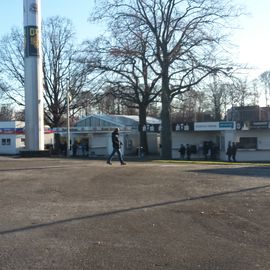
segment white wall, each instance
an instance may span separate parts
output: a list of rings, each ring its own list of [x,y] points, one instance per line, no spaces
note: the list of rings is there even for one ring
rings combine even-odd
[[[218,138],[220,139],[220,160],[227,161],[227,157],[226,153],[227,147],[229,142],[239,142],[240,137],[257,137],[258,145],[258,150],[250,149],[237,149],[236,161],[270,161],[270,129],[253,129],[255,130],[239,131],[227,131],[213,132],[209,131],[201,132],[172,132],[172,158],[179,159],[179,154],[178,150],[181,143],[186,144],[201,146],[204,141],[212,141],[216,143]],[[197,155],[192,155],[191,158],[198,159],[204,158],[200,150]]]
[[[242,137],[257,137],[258,143],[258,150],[270,150],[270,129],[257,129],[259,130],[253,129],[255,130],[243,131],[237,131],[235,136],[235,140],[238,142],[241,136]]]
[[[160,150],[159,151],[160,138],[159,134],[155,133],[147,133],[147,139],[149,154],[158,154]]]
[[[98,134],[92,134],[90,139],[89,140],[89,154],[90,156],[97,155],[103,155],[101,156],[107,155],[108,139],[108,133],[103,133],[105,134],[96,133]]]
[[[238,149],[236,156],[236,161],[270,161],[270,150],[248,150]]]
[[[238,161],[270,161],[270,129],[253,129],[255,130],[241,131],[237,131],[235,135],[235,141],[238,142],[241,136],[242,137],[257,137],[257,150],[251,149],[238,149],[236,157],[237,162]]]
[[[0,154],[15,154],[17,153],[16,146],[16,135],[14,134],[0,134]],[[3,142],[9,140],[10,142],[10,144],[9,145],[5,144],[4,146]]]

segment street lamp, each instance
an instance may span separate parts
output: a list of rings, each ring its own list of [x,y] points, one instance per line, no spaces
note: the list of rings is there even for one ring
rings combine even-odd
[[[67,100],[67,157],[69,157],[70,149],[70,105],[71,97],[69,91],[67,91],[67,98],[66,96]]]

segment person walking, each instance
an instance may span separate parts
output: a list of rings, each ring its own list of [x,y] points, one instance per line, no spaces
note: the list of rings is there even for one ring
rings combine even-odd
[[[231,150],[232,156],[232,158],[235,163],[236,161],[236,157],[237,147],[235,141],[234,143],[233,141]]]
[[[114,155],[116,153],[118,154],[119,160],[121,164],[122,165],[126,165],[126,164],[123,159],[123,157],[121,151],[121,147],[122,143],[119,138],[119,128],[116,128],[112,133],[112,142],[113,150],[111,154],[110,155],[107,160],[107,164],[112,165],[112,162],[111,162]]]

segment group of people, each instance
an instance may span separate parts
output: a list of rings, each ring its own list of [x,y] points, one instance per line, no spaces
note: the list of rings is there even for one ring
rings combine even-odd
[[[229,162],[233,161],[236,162],[236,158],[237,148],[236,144],[234,141],[231,145],[231,141],[230,143],[229,141],[226,153],[227,157],[228,155],[228,160]]]
[[[188,161],[189,160],[190,160],[192,150],[191,152],[191,148],[189,144],[188,143],[185,147],[182,143],[179,149],[180,157],[183,161],[184,160],[186,155]]]
[[[209,160],[207,159],[213,160],[217,160],[219,152],[219,148],[217,144],[212,141],[205,141],[203,144],[203,149],[202,149],[204,157],[205,160]]]
[[[212,160],[216,160],[217,158],[218,152],[219,150],[217,145],[210,141],[211,142],[205,142],[202,150],[206,161],[208,158],[208,157]],[[236,162],[236,160],[237,146],[235,142],[231,143],[230,141],[227,148],[226,154],[228,157],[228,161],[231,162],[231,161]],[[183,144],[181,144],[179,149],[178,151],[180,154],[180,159],[184,160],[185,158],[188,160],[190,160],[192,150],[189,144],[186,145],[186,146]]]
[[[89,151],[89,147],[88,143],[83,142],[79,143],[76,139],[70,146],[70,150],[72,150],[72,156],[77,156],[79,148],[81,151],[81,155],[83,156],[87,156]],[[64,142],[60,144],[60,152],[65,156],[67,156],[67,143],[65,140]]]
[[[72,154],[74,157],[77,156],[78,152],[79,149],[81,151],[81,155],[83,156],[87,156],[89,151],[89,147],[88,143],[82,142],[79,143],[79,142],[75,140],[72,145],[71,147],[72,149]]]

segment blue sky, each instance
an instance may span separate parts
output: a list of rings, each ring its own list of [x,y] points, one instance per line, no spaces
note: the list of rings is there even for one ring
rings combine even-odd
[[[98,34],[98,28],[90,24],[87,20],[89,16],[90,12],[94,5],[94,0],[41,0],[41,6],[42,18],[45,19],[48,17],[59,15],[71,19],[75,27],[78,39],[81,40],[93,37]],[[0,0],[0,36],[6,33],[9,33],[10,29],[14,26],[23,27],[23,0]]]
[[[247,11],[250,12],[250,16],[244,17],[240,20],[242,30],[237,31],[233,41],[239,46],[237,56],[240,62],[246,62],[255,68],[250,74],[253,76],[258,75],[267,70],[270,70],[270,35],[269,31],[270,25],[270,17],[269,13],[270,9],[270,0],[239,0],[235,2],[246,4]]]
[[[237,31],[233,38],[233,42],[240,47],[237,50],[234,58],[240,62],[247,63],[255,68],[250,73],[250,77],[255,77],[264,71],[270,70],[270,36],[269,32],[270,24],[270,15],[269,17],[270,4],[270,0],[234,0],[234,2],[243,4],[251,14],[251,16],[241,19],[240,21],[242,29]],[[41,0],[42,6],[42,15],[43,19],[53,16],[60,15],[71,19],[75,27],[79,41],[89,38],[94,38],[98,33],[100,31],[98,27],[92,25],[87,21],[90,11],[94,4],[94,0]],[[0,7],[0,37],[5,34],[10,32],[11,27],[14,26],[23,27],[23,0],[11,0],[5,1],[1,0]]]

